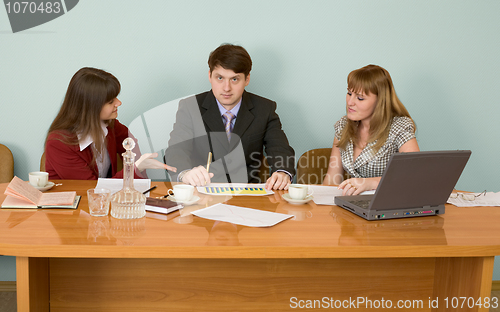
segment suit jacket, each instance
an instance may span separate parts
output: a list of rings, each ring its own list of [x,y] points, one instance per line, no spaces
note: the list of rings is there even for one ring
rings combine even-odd
[[[99,175],[96,163],[92,161],[93,157],[93,153],[90,145],[81,152],[78,144],[67,144],[61,141],[64,139],[64,135],[77,142],[77,136],[68,132],[58,131],[53,131],[48,136],[45,148],[45,154],[46,158],[45,162],[46,170],[49,174],[49,179],[97,180]],[[141,156],[137,141],[129,132],[127,127],[122,124],[116,119],[113,126],[108,126],[107,145],[107,149],[111,163],[112,178],[123,178],[123,171],[117,171],[117,153],[123,153],[125,150],[122,145],[123,140],[130,136],[136,141],[136,145],[133,151],[136,155],[136,160]],[[135,178],[144,178],[145,176],[135,169]]]
[[[169,146],[165,152],[165,159],[166,163],[177,168],[177,173],[201,165],[206,166],[208,153],[212,150],[213,156],[213,162],[209,171],[214,173],[213,182],[227,182],[227,175],[229,175],[232,182],[244,182],[255,183],[264,182],[259,180],[259,169],[263,160],[265,147],[266,159],[271,168],[271,173],[281,169],[295,175],[295,164],[294,151],[282,129],[279,117],[276,113],[276,103],[272,101],[245,91],[242,97],[242,102],[235,123],[230,142],[228,141],[219,108],[211,90],[180,101],[173,130],[170,135]],[[177,178],[177,174],[169,172],[173,180]]]

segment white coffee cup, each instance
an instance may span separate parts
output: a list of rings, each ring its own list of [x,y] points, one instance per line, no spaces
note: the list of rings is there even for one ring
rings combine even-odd
[[[182,184],[176,184],[178,185],[174,185],[173,190],[171,189],[168,190],[168,194],[175,197],[175,201],[185,202],[190,200],[193,198],[194,192],[194,186],[190,185]]]
[[[312,194],[312,189],[310,193],[309,191],[309,187],[307,185],[297,184],[290,184],[288,190],[289,195],[291,199],[297,200],[301,200],[305,199],[308,195]]]
[[[29,175],[29,182],[32,186],[39,187],[43,187],[47,185],[48,183],[48,179],[49,175],[47,172],[43,172],[39,171],[40,172],[30,172]]]

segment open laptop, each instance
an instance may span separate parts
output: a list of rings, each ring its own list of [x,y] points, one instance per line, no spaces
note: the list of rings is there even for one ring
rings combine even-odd
[[[334,200],[335,204],[367,220],[377,220],[445,214],[445,203],[457,182],[471,154],[468,150],[458,151],[442,151],[398,153],[392,155],[381,179],[377,189],[373,195],[341,196],[336,196]]]

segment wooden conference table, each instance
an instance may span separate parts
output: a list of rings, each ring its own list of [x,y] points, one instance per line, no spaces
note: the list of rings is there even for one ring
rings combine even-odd
[[[490,207],[458,208],[448,204],[445,215],[416,218],[368,222],[336,206],[318,206],[311,202],[300,206],[291,205],[281,199],[281,191],[274,195],[259,197],[230,197],[203,196],[199,203],[169,215],[150,213],[144,218],[136,220],[120,220],[110,217],[90,217],[85,190],[95,187],[96,181],[65,181],[50,191],[76,190],[82,199],[78,210],[14,210],[0,209],[0,254],[16,256],[17,272],[18,311],[279,311],[313,307],[355,309],[379,311],[385,307],[407,311],[488,311],[488,307],[476,305],[479,298],[482,303],[490,296],[494,257],[500,254],[500,208]],[[202,219],[188,212],[222,201],[235,205],[295,215],[295,217],[269,228],[253,228]],[[170,183],[154,182],[158,187],[150,196],[165,195]],[[6,197],[3,193],[7,184],[0,184],[0,202]],[[467,297],[464,308],[451,309],[462,304],[460,297]]]

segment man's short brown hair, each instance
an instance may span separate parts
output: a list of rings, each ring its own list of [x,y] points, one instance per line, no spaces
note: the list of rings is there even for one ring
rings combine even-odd
[[[243,47],[235,45],[229,44],[223,44],[211,52],[208,61],[208,63],[211,73],[217,66],[221,66],[222,68],[234,71],[236,73],[244,73],[245,77],[249,76],[252,66],[252,61],[249,54]]]

